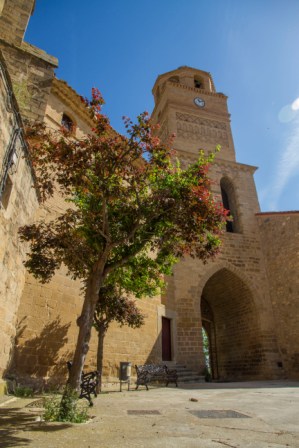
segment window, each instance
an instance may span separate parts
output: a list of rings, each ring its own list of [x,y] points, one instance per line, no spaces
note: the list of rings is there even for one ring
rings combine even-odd
[[[199,89],[203,89],[203,83],[201,79],[197,77],[194,77],[194,87]]]
[[[62,119],[61,123],[64,128],[68,131],[70,132],[74,132],[75,128],[75,125],[73,121],[67,114],[63,113]]]
[[[230,216],[234,219],[231,221],[226,221],[226,231],[232,233],[236,233],[240,232],[239,223],[235,193],[234,187],[232,182],[227,178],[222,178],[220,182],[222,201],[224,208],[230,212]]]

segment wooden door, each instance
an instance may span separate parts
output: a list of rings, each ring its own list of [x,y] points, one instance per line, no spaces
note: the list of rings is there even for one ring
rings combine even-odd
[[[163,317],[162,318],[162,360],[165,361],[171,361],[172,357],[171,350],[171,320],[167,318]]]

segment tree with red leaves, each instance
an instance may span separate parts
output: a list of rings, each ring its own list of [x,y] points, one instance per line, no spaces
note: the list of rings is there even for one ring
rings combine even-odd
[[[135,293],[151,293],[163,281],[162,276],[171,272],[171,266],[180,258],[185,256],[196,257],[204,262],[219,252],[220,237],[225,219],[225,212],[221,203],[215,201],[210,191],[208,168],[215,155],[205,157],[201,150],[197,161],[183,170],[168,142],[162,142],[157,136],[157,130],[146,113],[140,114],[136,124],[125,118],[126,136],[116,133],[101,111],[103,100],[98,90],[93,89],[91,101],[85,100],[86,107],[96,124],[90,134],[80,140],[72,139],[66,130],[56,133],[47,131],[44,126],[37,125],[29,130],[28,139],[40,194],[43,201],[58,191],[71,206],[62,214],[50,222],[41,221],[19,229],[22,240],[30,242],[31,252],[25,265],[32,274],[43,282],[48,282],[63,263],[67,268],[69,275],[84,281],[84,300],[81,315],[78,320],[79,332],[68,386],[73,390],[79,390],[81,374],[88,349],[95,312],[102,288],[116,280],[128,291]]]

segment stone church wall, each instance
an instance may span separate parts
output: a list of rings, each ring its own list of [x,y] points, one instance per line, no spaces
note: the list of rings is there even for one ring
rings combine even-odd
[[[24,140],[22,126],[16,102],[12,93],[12,86],[2,57],[0,63],[0,119],[1,127],[0,136],[1,192],[0,225],[0,324],[1,331],[0,346],[0,378],[6,369],[11,354],[13,343],[16,333],[17,313],[25,280],[25,270],[23,263],[27,247],[18,239],[18,227],[31,221],[38,206],[38,199],[34,188],[32,188],[34,181],[30,164],[27,160],[27,152]]]
[[[13,358],[10,365],[10,376],[21,382],[42,386],[52,382],[56,384],[65,381],[66,370],[66,361],[72,359],[78,333],[76,321],[80,314],[83,301],[81,288],[82,284],[78,281],[74,281],[67,275],[66,268],[62,267],[48,284],[42,284],[27,273],[24,289],[18,313],[18,335]],[[106,379],[115,379],[118,375],[119,362],[124,361],[129,361],[133,364],[144,364],[147,360],[158,361],[161,357],[161,342],[159,334],[157,307],[160,303],[160,297],[149,299],[137,300],[139,307],[146,316],[145,324],[142,328],[134,330],[116,325],[111,325],[106,336],[104,351],[104,375]],[[64,81],[54,80],[46,109],[45,122],[51,130],[60,129],[63,112],[67,114],[75,123],[74,138],[81,138],[88,133],[90,128],[87,118],[80,109],[81,99]],[[48,221],[63,213],[69,205],[56,193],[53,198],[50,199],[37,210],[35,219],[43,218]],[[90,349],[85,366],[87,370],[94,369],[96,365],[97,336],[94,329]]]
[[[17,331],[18,335],[10,370],[10,376],[22,383],[40,386],[63,383],[67,374],[66,361],[72,359],[78,333],[76,321],[81,312],[83,300],[80,282],[72,280],[66,273],[66,269],[62,268],[56,274],[49,284],[41,284],[27,273],[25,287],[23,292],[18,314],[19,323]],[[143,364],[148,361],[157,362],[161,359],[161,342],[158,330],[158,321],[157,308],[161,299],[157,298],[137,300],[137,305],[146,316],[145,325],[138,329],[132,329],[115,324],[111,325],[106,336],[104,348],[104,380],[115,380],[118,376],[119,362],[128,360],[132,365]],[[93,329],[90,348],[85,365],[86,370],[94,370],[96,366],[97,334]]]
[[[270,287],[270,293],[275,319],[275,325],[281,353],[281,358],[287,377],[297,379],[299,379],[299,349],[298,345],[299,337],[299,212],[257,213],[257,220],[260,232],[262,245]]]

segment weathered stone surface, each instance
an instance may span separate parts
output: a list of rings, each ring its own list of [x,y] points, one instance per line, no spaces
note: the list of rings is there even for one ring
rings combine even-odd
[[[282,369],[277,366],[281,359],[278,350],[275,323],[273,319],[267,273],[255,213],[260,211],[253,176],[256,167],[236,163],[225,96],[217,93],[210,74],[187,67],[183,67],[158,77],[153,90],[156,100],[154,118],[158,121],[167,123],[167,134],[178,133],[174,146],[185,166],[196,159],[198,150],[202,148],[207,152],[213,151],[216,145],[222,142],[222,148],[210,170],[213,194],[222,201],[220,184],[226,186],[230,201],[230,209],[234,215],[233,232],[228,232],[224,235],[221,253],[216,260],[205,265],[200,262],[186,258],[176,266],[174,276],[171,280],[171,287],[164,301],[166,308],[176,314],[175,361],[187,365],[193,369],[203,370],[205,364],[202,348],[202,324],[208,332],[210,343],[212,369],[214,378],[231,379],[278,377],[283,374]],[[212,311],[212,320],[207,320],[205,316],[201,316],[201,306],[204,299]],[[194,87],[194,80],[197,76],[202,82],[201,90]],[[194,98],[201,98],[205,102],[203,107],[199,107],[194,103]],[[219,132],[226,132],[227,143]]]
[[[0,376],[5,371],[8,362],[16,332],[17,312],[25,280],[25,269],[22,262],[25,258],[26,246],[20,243],[18,236],[18,230],[21,225],[30,222],[38,205],[37,195],[32,186],[34,182],[31,166],[27,159],[27,153],[15,99],[12,94],[12,86],[2,57],[0,57],[0,121],[1,125],[0,140],[0,158],[1,166],[0,191],[1,197],[0,220],[0,324],[1,331],[0,346]]]
[[[279,343],[280,358],[287,375],[290,378],[299,378],[299,349],[298,345],[299,335],[299,226],[299,212],[258,213],[257,218],[261,237],[261,241],[266,264],[270,288],[270,293],[274,316],[276,333]]]

